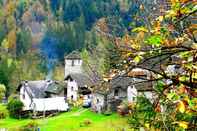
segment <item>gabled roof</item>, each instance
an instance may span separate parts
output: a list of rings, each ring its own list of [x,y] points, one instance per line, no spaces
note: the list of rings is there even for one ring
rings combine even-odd
[[[22,82],[19,86],[19,88],[24,87],[25,87],[25,89],[30,97],[33,98],[45,98],[46,94],[46,92],[56,94],[58,94],[65,88],[59,84],[59,83],[51,81],[39,80],[41,81],[28,81]],[[18,90],[19,92],[19,89]]]
[[[121,87],[123,89],[127,89],[128,86],[132,84],[133,80],[134,79],[130,77],[119,76],[115,77],[115,78],[111,80],[110,85],[111,83],[112,88]]]
[[[81,59],[80,52],[76,51],[74,51],[72,52],[66,56],[65,55],[65,59]]]
[[[68,75],[65,79],[65,80],[72,79],[70,80],[75,80],[77,83],[79,87],[89,87],[93,85],[93,84],[92,80],[88,77],[89,76],[83,73],[72,73]]]
[[[112,78],[111,81],[107,82],[101,82],[99,85],[98,83],[94,89],[94,92],[97,93],[101,94],[105,95],[103,94],[108,94],[113,90],[117,88],[121,88],[123,90],[127,90],[128,86],[132,86],[134,85],[136,89],[140,92],[149,91],[153,91],[153,82],[151,81],[145,81],[143,77],[145,76],[145,73],[141,72],[140,72],[137,70],[130,73],[130,77],[128,76],[118,75]]]
[[[24,85],[25,89],[31,98],[44,98],[45,96],[45,92],[44,92],[47,87],[47,83],[43,80],[44,81],[33,81],[23,82],[23,87]]]
[[[138,77],[139,78],[126,77],[122,76],[118,76],[115,78],[111,80],[111,85],[113,90],[113,88],[121,87],[122,89],[127,90],[128,86],[132,86],[134,85],[137,90],[140,91],[153,91],[153,83],[152,81],[148,81],[143,79],[143,75],[140,74]]]

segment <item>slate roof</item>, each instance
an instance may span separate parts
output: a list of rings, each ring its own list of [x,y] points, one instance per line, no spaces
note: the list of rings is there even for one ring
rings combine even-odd
[[[111,90],[115,90],[114,89],[119,87],[124,90],[127,90],[128,86],[130,86],[134,85],[136,89],[140,92],[147,91],[153,91],[153,82],[149,81],[148,82],[141,79],[136,79],[135,77],[135,79],[131,77],[127,77],[118,75],[119,76],[114,77],[110,82],[103,82],[97,85],[96,86],[94,91],[95,93],[104,94],[102,95],[107,94],[111,92]]]
[[[65,79],[66,80],[70,79],[69,78],[76,81],[79,87],[84,87],[88,86],[89,87],[93,85],[93,84],[92,80],[88,77],[89,76],[83,73],[72,73],[68,75]]]
[[[131,77],[127,77],[117,76],[119,78],[116,78],[112,79],[111,83],[112,87],[112,89],[117,87],[121,87],[122,89],[127,90],[128,86],[130,86],[134,85],[137,90],[140,91],[152,91],[153,89],[153,82],[151,81],[147,81],[139,78],[135,78],[135,79]]]
[[[62,92],[64,88],[63,85],[56,83],[58,82],[54,82],[50,84],[49,84],[46,90],[44,91],[46,92],[56,94],[58,94]]]
[[[26,84],[24,81],[23,85],[25,88],[27,92],[31,98],[44,98],[45,96],[45,92],[44,92],[47,86],[47,83],[44,81],[28,81],[26,86]]]
[[[30,97],[33,98],[45,98],[46,94],[46,92],[52,93],[54,94],[58,94],[65,88],[62,86],[60,86],[60,84],[55,82],[51,82],[50,85],[47,81],[43,80],[39,80],[41,81],[32,81],[22,82],[22,83],[19,88],[21,88],[23,85],[25,88],[25,89]]]
[[[112,87],[112,88],[121,87],[123,89],[127,89],[128,86],[132,84],[133,80],[133,78],[129,77],[117,76],[116,78],[112,79],[110,83]]]
[[[80,53],[78,51],[74,51],[72,52],[66,56],[65,55],[65,59],[81,59]]]

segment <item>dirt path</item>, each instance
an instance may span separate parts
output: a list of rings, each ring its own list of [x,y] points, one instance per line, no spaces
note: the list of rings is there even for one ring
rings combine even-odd
[[[79,109],[78,111],[73,113],[74,114],[69,115],[69,117],[74,116],[78,116],[82,114],[84,112],[88,110],[89,109]]]

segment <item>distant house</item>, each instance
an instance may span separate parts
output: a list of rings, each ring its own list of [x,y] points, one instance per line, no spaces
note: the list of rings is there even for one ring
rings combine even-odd
[[[106,110],[107,109],[111,109],[112,111],[116,111],[118,105],[119,107],[120,103],[124,101],[133,102],[135,101],[137,96],[140,95],[144,94],[151,102],[154,94],[153,91],[153,87],[152,82],[147,82],[143,83],[143,80],[138,78],[128,77],[120,76],[116,76],[109,82],[105,82],[100,85],[95,89],[94,90],[93,94],[92,109],[97,112],[101,112]],[[133,75],[138,75],[138,77],[149,77],[147,73],[147,72],[144,71],[140,69],[136,69],[138,70],[133,70]]]
[[[82,60],[79,52],[75,51],[74,51],[66,56],[65,57],[65,80],[67,88],[67,100],[73,101],[77,101],[80,97],[84,97],[82,99],[89,101],[90,101],[91,97],[91,88],[93,84],[91,80],[87,74],[82,70]]]
[[[68,108],[68,104],[65,101],[64,97],[66,88],[65,90],[64,86],[57,82],[41,80],[42,81],[24,81],[18,86],[18,90],[20,95],[20,100],[23,102],[24,106],[24,110],[44,111],[58,110],[59,111],[67,111],[69,107]]]
[[[67,99],[73,101],[77,101],[80,96],[87,96],[89,99],[91,96],[91,89],[90,89],[92,85],[91,81],[88,77],[87,75],[80,73],[71,74],[73,73],[69,74],[65,79],[65,80],[67,84]]]

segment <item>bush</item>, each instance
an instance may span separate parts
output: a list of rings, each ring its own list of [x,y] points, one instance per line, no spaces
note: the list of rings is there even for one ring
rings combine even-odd
[[[16,99],[11,99],[13,100],[10,100],[7,106],[8,112],[9,110],[9,115],[14,118],[20,118],[21,116],[22,109],[24,105],[23,104],[20,100]]]
[[[112,113],[112,111],[105,111],[103,114],[106,116],[110,116]]]
[[[12,94],[8,97],[8,101],[10,101],[14,99],[19,99],[19,95],[17,94]]]
[[[112,113],[111,108],[112,107],[108,106],[106,111],[105,111],[102,113],[106,116],[110,116]]]
[[[5,119],[8,115],[8,113],[6,109],[1,109],[0,112],[0,119]]]
[[[81,123],[80,124],[81,128],[83,126],[87,126],[93,123],[92,122],[90,119],[86,119]]]
[[[39,124],[35,121],[30,121],[28,124],[21,128],[23,129],[20,130],[25,131],[37,131],[38,129]]]
[[[0,85],[0,103],[5,95],[6,89],[5,85],[1,84]]]

